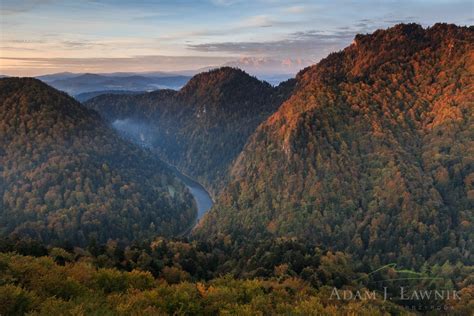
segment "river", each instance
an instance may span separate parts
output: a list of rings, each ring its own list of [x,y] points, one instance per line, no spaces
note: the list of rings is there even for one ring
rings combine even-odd
[[[176,167],[169,165],[177,176],[186,186],[190,192],[193,196],[197,206],[197,213],[196,224],[200,220],[205,213],[213,206],[213,201],[210,195],[202,185],[189,177],[180,172]]]
[[[189,233],[203,216],[213,205],[213,201],[210,195],[202,185],[181,172],[175,167],[163,161],[187,187],[194,198],[197,208],[197,215],[196,219],[193,223],[182,235]],[[143,123],[135,122],[129,119],[123,120],[116,120],[112,123],[112,127],[116,129],[123,137],[131,141],[144,148],[154,151],[151,141],[153,138],[150,127]]]
[[[213,205],[213,201],[210,195],[202,185],[196,181],[187,176],[181,172],[175,167],[171,165],[167,164],[169,167],[175,174],[185,185],[188,189],[192,195],[196,203],[197,209],[197,214],[196,219],[192,222],[190,226],[183,231],[176,236],[178,237],[183,237],[189,235],[194,228],[199,222],[202,217]]]

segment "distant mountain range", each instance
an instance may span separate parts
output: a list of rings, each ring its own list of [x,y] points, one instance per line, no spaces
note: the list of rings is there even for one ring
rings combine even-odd
[[[151,91],[161,89],[178,89],[184,85],[191,77],[180,75],[172,75],[158,72],[142,74],[139,75],[132,73],[91,74],[93,73],[77,74],[67,73],[62,73],[40,76],[36,78],[47,83],[55,88],[66,92],[72,96],[76,96],[83,93],[102,91],[115,91],[119,90],[134,91]]]
[[[198,73],[216,69],[215,67],[208,67],[197,70],[192,70],[172,73],[160,72],[133,73],[127,72],[105,73],[101,74],[85,73],[76,73],[64,72],[39,76],[37,78],[57,89],[66,92],[81,102],[83,102],[93,97],[103,94],[111,93],[116,94],[134,94],[138,92],[148,92],[163,89],[169,89],[178,90],[186,84],[192,76]],[[271,73],[270,68],[278,62],[274,60],[245,58],[238,61],[230,63],[228,66],[242,69],[251,74],[259,73],[258,77],[274,86],[294,76],[290,71],[297,63],[288,68],[289,72],[284,74],[276,73]]]
[[[147,93],[144,91],[140,91],[120,90],[98,90],[100,91],[87,92],[81,93],[74,96],[75,99],[80,102],[85,102],[88,100],[103,94],[122,95],[130,95]]]
[[[98,95],[112,91],[152,91],[160,89],[169,89],[178,90],[185,85],[192,76],[204,72],[216,69],[222,66],[226,66],[243,70],[249,74],[254,76],[275,86],[282,82],[294,77],[297,72],[306,67],[316,62],[313,60],[294,58],[285,58],[281,59],[261,57],[241,57],[243,58],[228,62],[220,66],[211,66],[187,70],[167,72],[162,71],[134,72],[94,73],[81,73],[63,72],[37,76],[36,78],[46,83],[75,97],[79,94],[93,92]],[[0,75],[0,79],[9,75]]]

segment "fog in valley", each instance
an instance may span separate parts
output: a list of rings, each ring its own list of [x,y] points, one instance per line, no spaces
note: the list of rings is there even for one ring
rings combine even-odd
[[[142,146],[152,149],[154,143],[156,139],[155,133],[151,125],[137,120],[129,119],[116,119],[112,124],[113,128],[117,130],[121,135]]]
[[[112,124],[113,128],[117,130],[122,136],[143,147],[153,150],[157,144],[157,129],[147,123],[132,119],[117,119]],[[198,212],[196,220],[198,220],[212,207],[213,203],[212,199],[204,187],[199,183],[183,174],[173,166],[170,166],[171,168],[183,182],[187,187],[195,199]]]

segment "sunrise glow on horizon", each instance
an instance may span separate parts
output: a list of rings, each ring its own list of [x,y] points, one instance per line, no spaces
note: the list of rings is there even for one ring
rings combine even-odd
[[[187,1],[124,1],[98,0],[76,1],[37,0],[21,1],[1,0],[0,32],[1,36],[0,53],[0,74],[7,75],[30,76],[66,71],[74,72],[161,71],[181,71],[221,65],[243,58],[259,58],[263,60],[275,60],[282,68],[274,71],[292,73],[303,67],[316,62],[329,53],[341,49],[349,44],[357,33],[367,33],[399,23],[417,22],[427,27],[437,22],[454,23],[458,25],[471,25],[473,21],[473,1],[424,1],[290,1],[268,0],[243,1],[235,0]]]

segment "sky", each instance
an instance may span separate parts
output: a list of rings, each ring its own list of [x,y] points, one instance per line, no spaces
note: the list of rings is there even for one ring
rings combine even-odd
[[[228,64],[254,66],[262,71],[272,71],[276,73],[290,73],[316,62],[330,53],[341,49],[350,44],[357,33],[368,33],[400,23],[416,22],[426,27],[438,22],[454,23],[458,25],[472,25],[474,20],[474,0],[412,0],[390,1],[360,0],[356,1],[340,0],[287,1],[279,0],[193,0],[136,1],[110,0],[0,0],[0,74],[30,76],[66,71],[96,73],[126,71],[140,72],[151,71],[181,71]]]

